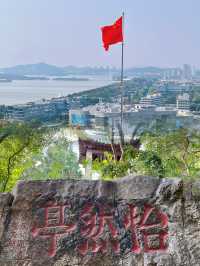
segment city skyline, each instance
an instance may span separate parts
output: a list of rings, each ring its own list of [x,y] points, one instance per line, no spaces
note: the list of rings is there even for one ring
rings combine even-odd
[[[119,2],[112,0],[108,2],[104,0],[99,2],[86,0],[84,2],[80,0],[70,1],[61,0],[54,2],[34,0],[27,1],[23,0],[19,1],[15,0],[2,0],[0,4],[0,26],[1,41],[0,45],[1,67],[7,67],[15,65],[43,62],[60,66],[74,65],[79,66],[111,66],[120,67],[120,61],[121,49],[120,45],[113,46],[110,51],[106,53],[102,47],[100,27],[111,24],[125,11],[125,67],[141,67],[145,66],[174,67],[181,66],[186,63],[200,68],[200,63],[197,56],[200,43],[199,30],[198,25],[200,21],[198,11],[200,7],[200,2],[196,0],[189,1],[185,0],[172,0],[162,3],[158,0],[148,2],[144,0],[129,1],[127,0]]]
[[[19,63],[14,65],[10,65],[5,67],[2,67],[0,64],[0,69],[9,69],[15,67],[37,66],[40,65],[52,66],[60,68],[66,68],[70,67],[79,68],[102,68],[106,69],[107,68],[120,70],[121,68],[121,66],[107,65],[109,64],[101,65],[77,65],[69,64],[71,65],[65,64],[60,65],[58,64],[52,64],[48,62],[34,62],[36,63],[30,62],[28,62],[23,64]],[[127,67],[125,65],[125,69],[129,69],[155,68],[161,69],[165,70],[170,69],[184,70],[184,65],[188,66],[193,70],[200,70],[200,66],[199,68],[192,64],[190,64],[184,63],[183,65],[171,66],[160,66],[151,64],[149,65],[145,65],[131,66],[131,65]]]

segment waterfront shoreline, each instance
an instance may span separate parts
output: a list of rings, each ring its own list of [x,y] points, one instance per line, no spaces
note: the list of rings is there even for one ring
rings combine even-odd
[[[106,86],[113,83],[113,81],[108,79],[104,79],[98,80],[92,79],[88,81],[55,81],[51,80],[45,81],[16,81],[9,83],[0,83],[0,106],[9,106],[24,105],[30,102],[37,102],[43,99],[47,101],[53,99],[53,98],[66,97],[70,95],[92,90],[98,88]]]

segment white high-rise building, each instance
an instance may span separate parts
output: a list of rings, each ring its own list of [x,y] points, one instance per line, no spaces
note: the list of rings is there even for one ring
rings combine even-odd
[[[177,109],[180,110],[185,111],[189,111],[190,109],[190,97],[188,93],[183,93],[185,94],[179,95],[177,97],[177,103],[176,101]]]
[[[161,104],[161,94],[157,93],[152,95],[147,95],[147,96],[142,98],[140,101],[140,105],[143,106],[152,106],[152,105],[156,106],[160,106]]]

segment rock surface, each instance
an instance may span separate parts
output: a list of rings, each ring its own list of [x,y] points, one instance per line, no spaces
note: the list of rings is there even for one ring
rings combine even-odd
[[[158,178],[141,176],[130,176],[113,182],[91,181],[68,181],[64,180],[39,182],[19,182],[13,194],[6,193],[0,194],[0,266],[76,266],[80,265],[95,266],[173,266],[200,266],[200,182],[185,183],[180,179],[165,179],[159,180]]]

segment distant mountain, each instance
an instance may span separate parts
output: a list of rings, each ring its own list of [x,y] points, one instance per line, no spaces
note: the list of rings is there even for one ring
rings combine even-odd
[[[13,67],[5,68],[0,69],[0,70],[3,74],[14,75],[25,76],[29,75],[33,75],[40,76],[38,75],[45,76],[57,76],[76,75],[108,75],[110,70],[114,74],[117,70],[114,68],[110,69],[105,67],[80,67],[72,66],[60,67],[43,63],[37,63],[39,64],[18,65]]]
[[[82,67],[72,66],[60,67],[43,63],[39,63],[37,64],[19,65],[12,67],[0,69],[0,72],[5,75],[24,76],[28,76],[32,75],[37,76],[65,76],[70,75],[75,76],[73,75],[85,76],[94,75],[98,76],[102,75],[107,76],[116,76],[120,75],[120,69],[115,68],[103,67]],[[159,77],[163,76],[163,72],[170,69],[150,66],[151,67],[145,67],[129,68],[124,71],[126,76],[131,77]]]
[[[19,65],[12,67],[0,69],[0,72],[2,72],[5,74],[16,75],[27,76],[25,75],[50,76],[54,75],[57,76],[62,76],[66,75],[66,74],[65,70],[59,67],[51,65],[49,65],[45,63],[39,63],[37,64]]]

